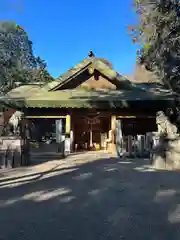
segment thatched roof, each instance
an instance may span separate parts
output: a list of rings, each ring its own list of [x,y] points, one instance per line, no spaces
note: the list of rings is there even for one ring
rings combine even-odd
[[[33,84],[28,84],[30,85],[23,85],[13,89],[6,94],[7,97],[14,98],[24,98],[29,97],[35,94],[41,90],[41,86]]]
[[[39,91],[35,94],[31,96],[23,98],[23,97],[16,98],[16,103],[10,96],[5,98],[4,99],[5,103],[11,105],[12,101],[17,107],[21,108],[91,108],[95,107],[96,108],[100,107],[111,108],[128,107],[128,103],[136,102],[140,105],[144,105],[146,101],[150,101],[156,104],[155,102],[162,101],[164,102],[173,101],[173,97],[172,93],[164,89],[164,90],[156,88],[157,89],[143,89],[137,87],[133,90],[124,90],[120,91],[114,90],[86,90],[80,89],[68,90],[49,92]]]

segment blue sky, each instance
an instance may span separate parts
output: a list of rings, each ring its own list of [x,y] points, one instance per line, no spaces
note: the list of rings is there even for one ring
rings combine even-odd
[[[13,20],[24,27],[33,43],[33,47],[35,55],[39,55],[47,62],[49,71],[54,77],[58,77],[62,73],[80,61],[88,55],[89,50],[93,50],[98,57],[102,57],[107,59],[113,63],[115,69],[121,73],[127,75],[132,74],[135,63],[137,46],[132,43],[130,38],[127,33],[127,25],[135,23],[136,19],[132,6],[133,0],[93,0],[89,1],[79,0],[74,1],[70,0],[0,0],[0,20]]]

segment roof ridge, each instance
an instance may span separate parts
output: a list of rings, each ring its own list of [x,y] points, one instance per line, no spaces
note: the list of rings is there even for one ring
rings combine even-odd
[[[57,79],[56,77],[56,80],[61,79],[64,75],[70,71],[74,70],[81,66],[81,65],[87,61],[88,62],[84,65],[87,65],[93,61],[95,60],[93,59],[97,58],[95,56],[91,57],[87,56],[89,57],[84,58],[83,60],[76,64],[75,65],[75,66],[70,68],[65,72],[61,74]]]
[[[70,81],[71,79],[75,77],[83,71],[86,70],[87,67],[92,64],[95,69],[107,77],[112,80],[116,79],[121,85],[121,87],[125,88],[129,88],[129,89],[133,87],[133,83],[126,77],[122,75],[117,71],[113,68],[112,64],[106,60],[107,59],[97,57],[93,55],[94,56],[89,56],[85,58],[80,62],[78,63],[73,67],[72,67],[67,71],[62,74],[57,78],[55,80],[44,86],[44,88],[50,91],[56,90],[59,86],[61,86],[66,83]]]

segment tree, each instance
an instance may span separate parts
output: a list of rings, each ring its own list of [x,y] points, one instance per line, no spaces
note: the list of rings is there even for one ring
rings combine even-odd
[[[13,22],[0,22],[0,89],[1,93],[4,93],[15,87],[15,82],[19,82],[25,84],[30,82],[39,81],[47,81],[53,79],[47,71],[45,62],[40,59],[40,57],[35,57],[33,53],[32,47],[32,43],[29,39],[27,34],[23,28]],[[34,76],[34,72],[41,72],[41,77]]]
[[[158,77],[161,82],[167,87],[179,93],[180,93],[180,35],[180,0],[135,0],[135,8],[138,16],[139,24],[138,26],[130,28],[132,36],[134,42],[138,42],[142,47],[138,55],[139,63],[145,65],[146,69],[154,72]]]
[[[138,42],[142,48],[139,53],[138,58],[140,64],[145,66],[147,70],[154,72],[162,83],[168,88],[179,94],[180,92],[180,0],[135,0],[135,8],[139,19],[139,26],[130,28],[132,36],[134,42]],[[155,156],[154,154],[156,160],[162,167],[170,160],[171,167],[175,166],[177,150],[178,147],[169,140],[168,132],[173,132],[172,126],[170,130],[164,129],[164,132],[167,136],[162,135]],[[179,105],[178,103],[173,109],[168,109],[165,118],[167,117],[165,126],[170,126],[169,119],[171,123],[178,125]],[[174,136],[175,139],[178,136]]]
[[[147,70],[145,66],[141,64],[137,61],[135,67],[134,72],[131,78],[134,81],[140,83],[157,83],[158,81],[157,77],[150,71]]]
[[[47,65],[44,60],[43,60],[39,57],[36,58],[37,69],[33,71],[33,80],[36,82],[41,82],[46,83],[50,81],[54,80],[52,76],[49,73],[46,68],[47,68]]]

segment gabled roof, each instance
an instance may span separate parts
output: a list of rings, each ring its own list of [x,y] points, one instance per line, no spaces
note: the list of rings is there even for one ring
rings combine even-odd
[[[78,64],[76,65],[72,68],[71,68],[66,72],[58,77],[56,80],[49,83],[44,86],[45,89],[49,91],[53,90],[61,85],[73,77],[77,74],[78,74],[82,71],[86,69],[87,69],[87,68],[94,60],[95,59],[89,57],[87,58],[86,58]]]
[[[126,78],[125,77],[121,75],[112,68],[111,64],[108,64],[108,61],[103,59],[92,56],[93,57],[88,57],[86,58],[78,64],[76,65],[60,76],[54,81],[51,82],[44,86],[44,90],[45,89],[48,91],[58,90],[57,89],[70,81],[78,75],[86,70],[90,67],[98,71],[103,75],[109,79],[118,81],[121,86],[126,88],[130,88],[132,83]]]
[[[108,61],[94,56],[90,56],[62,75],[57,79],[43,86],[33,85],[26,85],[18,87],[12,90],[5,96],[0,98],[0,102],[5,105],[12,106],[16,106],[17,108],[30,107],[51,107],[49,108],[57,107],[61,108],[66,107],[80,107],[99,107],[98,102],[102,105],[107,107],[112,106],[118,107],[123,106],[124,102],[136,102],[140,103],[153,100],[154,105],[153,103],[152,107],[154,107],[158,101],[163,102],[164,107],[168,101],[172,102],[175,96],[173,92],[164,88],[164,86],[160,84],[148,83],[140,84],[142,83],[134,83],[130,81],[126,78],[116,72]],[[70,81],[84,71],[88,70],[89,70],[89,74],[95,70],[99,71],[101,74],[109,79],[113,82],[114,81],[118,82],[118,86],[121,89],[113,90],[104,90],[84,91],[83,89],[63,90],[58,91],[58,88],[62,86]]]

